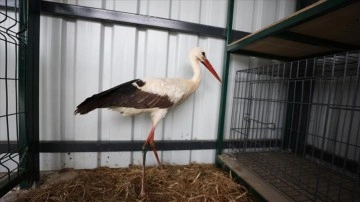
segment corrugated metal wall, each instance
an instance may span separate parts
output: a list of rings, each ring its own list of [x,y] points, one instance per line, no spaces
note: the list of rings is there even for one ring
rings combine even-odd
[[[82,20],[65,19],[49,16],[41,16],[40,49],[40,140],[145,140],[151,125],[148,115],[141,115],[133,118],[123,117],[117,113],[107,110],[96,110],[84,116],[74,116],[73,112],[76,106],[87,97],[121,83],[135,78],[152,77],[191,77],[192,73],[188,59],[188,51],[195,46],[201,46],[220,75],[222,71],[224,47],[224,40],[194,35],[140,28],[131,26],[107,24]],[[196,93],[181,105],[169,112],[167,116],[157,128],[154,140],[182,140],[201,139],[216,140],[221,85],[204,69],[202,82]],[[154,16],[198,23],[221,27],[225,27],[226,22],[227,0],[174,0],[170,1],[156,0],[120,0],[114,1],[84,0],[62,2],[80,5]],[[100,153],[73,153],[59,154],[41,153],[41,170],[48,170],[65,168],[92,168],[100,166],[120,167],[141,163],[141,152],[102,152]],[[293,12],[295,8],[295,0],[236,0],[234,28],[243,31],[253,32]],[[159,152],[161,160],[166,163],[187,164],[191,162],[212,163],[215,158],[215,150],[203,150],[199,151],[173,151]],[[230,76],[228,112],[230,111],[234,75],[237,69],[248,68],[250,63],[261,63],[261,61],[240,56],[233,56]],[[147,165],[155,165],[155,158],[151,153],[148,158]],[[227,113],[227,120],[232,113]]]

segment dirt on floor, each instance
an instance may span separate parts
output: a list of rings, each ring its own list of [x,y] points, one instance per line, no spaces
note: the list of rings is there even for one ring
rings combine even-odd
[[[232,180],[231,174],[219,169],[212,165],[193,164],[184,166],[164,165],[161,168],[157,167],[147,167],[145,180],[147,196],[144,198],[139,197],[141,186],[141,178],[142,168],[139,166],[132,166],[128,168],[108,168],[104,167],[91,170],[75,170],[69,169],[42,175],[42,180],[37,188],[28,190],[18,190],[11,193],[12,201],[20,202],[27,201],[35,202],[40,201],[56,202],[81,201],[105,201],[109,202],[114,201],[217,201],[254,201],[254,197],[248,192],[246,188]]]

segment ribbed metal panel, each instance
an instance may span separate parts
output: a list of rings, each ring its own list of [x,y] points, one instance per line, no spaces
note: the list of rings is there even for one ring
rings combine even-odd
[[[106,24],[81,20],[63,19],[57,17],[41,16],[40,49],[40,140],[145,140],[150,128],[150,119],[148,115],[141,115],[133,118],[123,117],[117,113],[107,110],[96,110],[84,116],[74,116],[73,112],[76,106],[89,96],[135,78],[154,77],[192,77],[192,72],[188,58],[188,51],[195,46],[202,47],[218,73],[222,75],[222,69],[224,48],[224,40],[178,33],[120,25]],[[181,105],[169,112],[164,120],[158,125],[155,136],[155,140],[169,140],[216,139],[218,112],[221,86],[207,71],[203,70],[203,79],[197,92]],[[139,1],[127,0],[115,1],[80,0],[63,2],[87,6],[128,12],[199,23],[225,28],[227,0],[213,0],[193,1],[184,0],[162,1]],[[65,167],[76,168],[92,168],[100,166],[118,167],[141,163],[141,152],[104,152],[94,153],[41,154],[41,169],[45,170],[58,169]],[[295,1],[271,1],[267,0],[257,1],[238,0],[235,8],[236,28],[242,31],[255,31],[257,27],[262,27],[294,11]],[[215,157],[215,150],[204,150],[202,151],[175,151],[159,152],[162,161],[166,163],[187,164],[193,161],[207,163],[213,162]],[[231,74],[239,67],[248,66],[250,58],[244,57],[234,57],[234,67]],[[156,162],[153,155],[149,153],[147,164],[154,166]],[[248,18],[240,17],[246,9]],[[232,80],[228,92],[232,92]],[[253,13],[247,11],[254,10],[258,11]]]

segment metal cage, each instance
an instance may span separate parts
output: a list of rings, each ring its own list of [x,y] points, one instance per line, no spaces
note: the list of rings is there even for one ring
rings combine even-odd
[[[360,51],[353,51],[344,53],[260,67],[237,71],[236,76],[232,110],[229,152],[239,162],[262,179],[290,198],[297,201],[360,201],[360,88]]]

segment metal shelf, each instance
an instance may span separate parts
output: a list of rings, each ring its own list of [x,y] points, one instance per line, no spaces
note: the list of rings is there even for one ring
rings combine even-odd
[[[261,30],[240,39],[232,43],[227,46],[227,51],[231,53],[261,57],[274,59],[289,60],[293,60],[339,52],[358,49],[360,46],[360,26],[359,22],[360,12],[360,2],[351,0],[330,0],[326,1],[322,0],[303,9],[286,18],[271,25]]]

